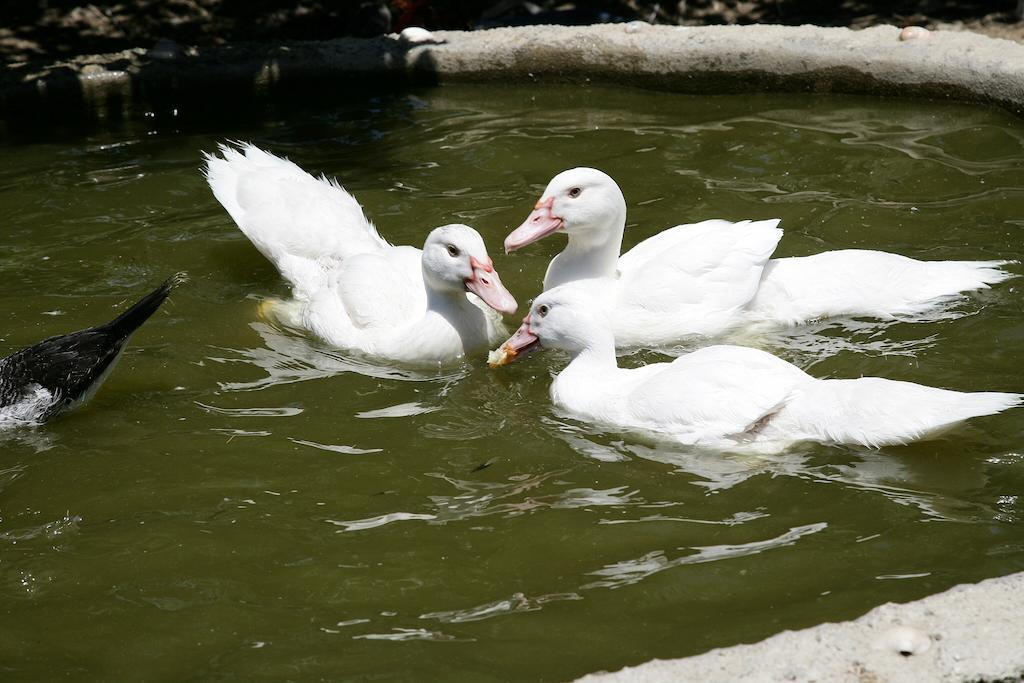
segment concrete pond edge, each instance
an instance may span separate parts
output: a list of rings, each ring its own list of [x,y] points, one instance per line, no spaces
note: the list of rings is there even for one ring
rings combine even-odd
[[[1018,114],[1024,112],[1024,45],[963,31],[902,30],[888,25],[859,30],[765,25],[689,27],[658,26],[633,22],[579,27],[547,26],[503,28],[471,32],[440,32],[279,44],[234,44],[196,49],[162,41],[151,48],[80,58],[43,67],[12,65],[0,73],[0,116],[33,116],[42,111],[67,115],[90,111],[99,119],[172,107],[191,99],[208,107],[241,99],[282,96],[281,91],[312,86],[338,88],[355,81],[383,84],[428,85],[458,82],[539,82],[619,84],[698,94],[758,92],[819,92],[945,99],[997,105]]]
[[[1020,681],[1024,675],[1024,572],[971,584],[964,584],[917,601],[902,604],[886,603],[855,620],[838,623],[827,623],[799,631],[784,631],[757,643],[717,649],[695,656],[672,660],[657,660],[611,673],[596,673],[578,679],[578,683],[726,683],[761,683],[785,681],[819,681],[833,683],[890,683]]]

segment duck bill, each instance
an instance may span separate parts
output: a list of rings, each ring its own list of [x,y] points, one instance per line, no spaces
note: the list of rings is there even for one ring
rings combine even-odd
[[[471,258],[471,263],[473,267],[473,273],[471,277],[465,280],[465,289],[481,298],[488,306],[503,314],[513,314],[517,308],[517,302],[511,294],[503,285],[497,272],[488,258],[486,262]]]
[[[509,364],[519,358],[526,355],[540,347],[540,339],[530,331],[530,319],[527,315],[522,324],[512,336],[501,345],[497,351],[490,354],[488,364],[493,368]]]
[[[541,239],[561,229],[564,223],[562,219],[552,214],[553,197],[538,203],[533,211],[523,223],[506,237],[504,244],[506,253],[510,253]]]

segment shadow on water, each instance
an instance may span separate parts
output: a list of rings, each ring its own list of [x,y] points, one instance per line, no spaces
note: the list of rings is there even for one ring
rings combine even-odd
[[[10,69],[0,85],[0,138],[11,144],[74,139],[104,131],[117,133],[141,124],[151,133],[163,132],[186,133],[237,130],[240,125],[257,125],[303,110],[347,105],[354,94],[388,96],[438,84],[436,61],[428,48],[384,37],[269,46],[239,44],[187,53],[175,44],[163,50],[159,44],[144,54],[132,51],[95,59],[97,63],[60,64],[35,74],[25,65]]]

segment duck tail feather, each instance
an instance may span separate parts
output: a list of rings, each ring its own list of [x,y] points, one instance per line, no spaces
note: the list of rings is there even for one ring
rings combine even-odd
[[[156,288],[118,316],[106,326],[119,337],[127,338],[156,312],[174,289],[187,281],[187,273],[181,272],[168,278]]]

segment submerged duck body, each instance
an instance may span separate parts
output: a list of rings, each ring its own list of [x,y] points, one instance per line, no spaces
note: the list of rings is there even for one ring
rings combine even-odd
[[[86,401],[94,395],[114,367],[131,335],[159,308],[182,277],[176,276],[166,281],[108,324],[49,338],[0,360],[0,428],[41,423]]]
[[[527,220],[504,240],[507,253],[513,251],[559,231],[568,234],[568,246],[550,262],[544,281],[545,290],[582,279],[609,304],[618,347],[669,345],[691,335],[712,336],[739,325],[756,323],[795,324],[832,316],[891,318],[918,315],[969,290],[982,289],[1013,276],[1001,268],[1008,261],[920,261],[895,254],[871,250],[839,250],[803,257],[770,259],[783,233],[776,220],[730,222],[716,219],[671,228],[641,242],[620,257],[626,214],[625,199],[614,180],[597,169],[575,168],[553,177]]]
[[[551,397],[556,406],[581,419],[626,430],[655,434],[682,444],[722,448],[752,447],[759,450],[779,450],[800,441],[879,447],[930,438],[970,418],[997,413],[1021,403],[1021,394],[994,392],[965,393],[874,377],[851,379],[816,379],[784,360],[758,349],[727,345],[708,346],[671,361],[628,370],[617,366],[612,329],[606,316],[588,290],[575,283],[553,289],[537,298],[519,330],[502,346],[496,364],[507,363],[534,345],[564,349],[573,359],[551,384]]]
[[[272,305],[270,315],[289,326],[306,330],[333,346],[380,359],[416,364],[450,361],[503,338],[505,331],[500,314],[514,312],[517,302],[502,284],[479,234],[468,226],[455,224],[433,229],[422,248],[389,245],[365,217],[357,201],[335,181],[313,177],[291,162],[244,143],[236,147],[220,146],[220,156],[206,155],[206,176],[214,194],[241,230],[292,286],[293,300]]]

